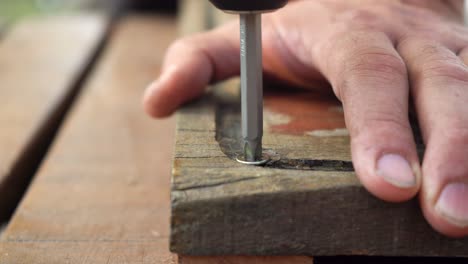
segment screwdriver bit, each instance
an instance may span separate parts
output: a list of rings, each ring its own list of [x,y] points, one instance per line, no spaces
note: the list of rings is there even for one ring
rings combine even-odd
[[[262,160],[263,115],[263,88],[261,32],[261,14],[240,14],[240,46],[241,68],[241,83],[242,135],[244,143],[243,149],[244,161],[251,162]]]
[[[241,163],[256,165],[260,164],[264,161],[262,151],[263,123],[263,80],[262,57],[262,13],[273,11],[286,5],[287,0],[210,0],[215,6],[224,11],[230,13],[236,13],[240,15],[240,40],[241,80],[241,108],[243,147],[242,145],[243,152],[238,159]]]

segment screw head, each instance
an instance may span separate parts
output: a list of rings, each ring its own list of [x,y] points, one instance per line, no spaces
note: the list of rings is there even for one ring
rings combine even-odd
[[[262,154],[262,158],[261,160],[253,161],[246,161],[243,156],[242,154],[237,155],[236,160],[238,162],[245,165],[258,166],[264,165],[270,161],[271,159],[269,155],[265,153]]]

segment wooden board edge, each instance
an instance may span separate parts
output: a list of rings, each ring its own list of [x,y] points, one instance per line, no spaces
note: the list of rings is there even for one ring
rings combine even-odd
[[[0,201],[0,221],[7,221],[11,217],[22,198],[54,139],[63,121],[91,70],[94,63],[97,59],[107,37],[108,32],[110,28],[111,18],[103,13],[89,12],[81,14],[66,15],[73,19],[81,16],[86,17],[93,23],[100,28],[100,32],[88,53],[84,59],[80,68],[71,77],[66,87],[64,87],[67,91],[50,106],[48,114],[43,116],[38,127],[33,131],[31,131],[29,139],[24,143],[24,147],[16,158],[16,161],[11,166],[8,175],[5,176],[0,184],[0,193],[2,193],[2,198]],[[38,20],[43,19],[54,19],[54,17],[46,16],[48,17],[33,17],[18,23],[33,23]],[[56,16],[63,22],[63,16]],[[15,25],[8,29],[10,31],[14,30]],[[9,33],[4,36],[7,38]]]

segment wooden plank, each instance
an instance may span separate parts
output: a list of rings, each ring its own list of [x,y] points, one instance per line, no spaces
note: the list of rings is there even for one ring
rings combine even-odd
[[[153,18],[147,17],[131,16],[118,23],[109,45],[95,71],[64,125],[50,153],[0,240],[0,263],[168,263],[173,263],[177,259],[168,251],[169,213],[169,187],[174,126],[174,120],[153,121],[142,112],[140,101],[144,87],[156,77],[166,48],[176,35],[176,24],[173,18],[158,16]]]
[[[3,108],[0,112],[0,123],[3,127],[0,131],[0,207],[0,222],[8,219],[19,201],[57,128],[77,89],[76,85],[85,74],[87,68],[104,36],[107,21],[105,17],[97,14],[81,14],[83,15],[28,19],[12,27],[0,43],[0,104]]]
[[[265,95],[265,125],[264,146],[272,159],[265,167],[249,167],[237,163],[234,158],[241,152],[239,94],[238,84],[222,85],[207,98],[184,108],[178,115],[178,129],[172,183],[172,215],[171,250],[183,255],[360,255],[408,256],[468,256],[468,239],[450,239],[435,232],[427,223],[421,213],[417,201],[412,201],[402,204],[389,204],[374,198],[361,186],[354,173],[351,161],[348,136],[340,103],[334,99],[309,92],[287,93],[272,92]]]
[[[400,204],[385,203],[373,197],[362,187],[352,171],[349,143],[339,102],[311,93],[265,93],[265,125],[264,146],[273,158],[265,167],[250,167],[239,164],[233,159],[240,150],[240,123],[238,95],[228,91],[218,91],[210,97],[182,109],[178,118],[178,131],[172,183],[172,222],[171,249],[175,252],[188,255],[302,255],[373,255],[396,256],[468,256],[468,239],[450,239],[435,232],[426,222],[421,214],[417,201]]]

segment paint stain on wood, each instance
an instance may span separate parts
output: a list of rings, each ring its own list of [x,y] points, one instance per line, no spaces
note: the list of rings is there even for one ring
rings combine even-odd
[[[339,129],[327,130],[319,130],[309,131],[305,133],[307,135],[317,137],[338,137],[349,136],[349,132],[347,129],[343,128],[337,128]]]
[[[265,121],[270,132],[277,133],[295,135],[315,135],[313,131],[342,131],[346,127],[342,108],[340,102],[336,98],[310,91],[302,92],[276,92],[266,93],[264,103],[266,111],[266,116]],[[281,117],[278,121],[276,117]]]

